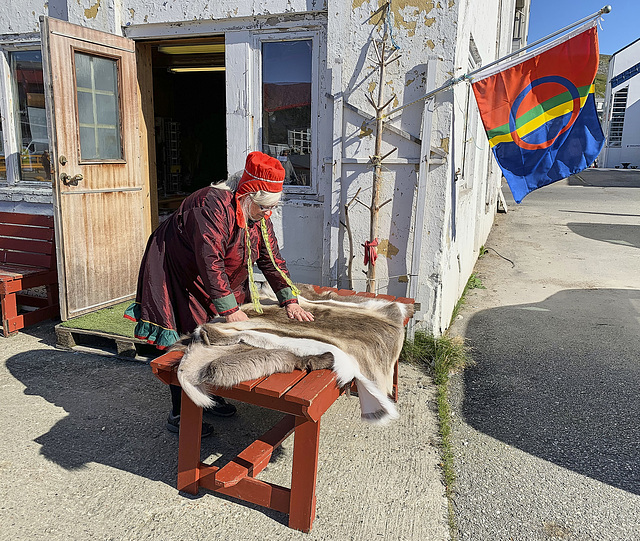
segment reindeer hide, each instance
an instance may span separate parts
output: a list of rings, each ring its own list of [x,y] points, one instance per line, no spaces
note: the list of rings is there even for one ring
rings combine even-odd
[[[391,392],[394,364],[400,353],[404,337],[404,319],[412,315],[413,305],[355,296],[343,297],[331,292],[319,294],[310,286],[302,285],[299,300],[302,307],[312,312],[315,318],[314,322],[301,322],[289,319],[285,311],[272,301],[263,301],[264,314],[256,314],[250,305],[241,307],[251,319],[236,323],[207,323],[171,348],[185,351],[178,370],[178,378],[184,390],[195,403],[204,407],[212,406],[212,401],[207,392],[207,385],[230,387],[243,381],[279,372],[289,372],[296,368],[311,370],[331,367],[336,372],[339,385],[346,385],[356,379],[363,420],[378,422],[397,417],[396,408],[388,396]]]

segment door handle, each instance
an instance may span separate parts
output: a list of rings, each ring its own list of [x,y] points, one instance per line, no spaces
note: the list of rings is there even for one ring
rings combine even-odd
[[[77,174],[73,176],[71,176],[65,173],[61,173],[60,178],[64,185],[71,186],[77,186],[79,181],[83,180],[83,175],[81,174]]]

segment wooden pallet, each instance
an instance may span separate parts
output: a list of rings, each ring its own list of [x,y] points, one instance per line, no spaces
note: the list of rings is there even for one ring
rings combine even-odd
[[[147,362],[157,357],[161,353],[155,347],[140,339],[92,330],[81,329],[68,327],[59,324],[55,326],[56,340],[56,347],[61,349],[77,351],[115,357],[127,360],[133,360]]]

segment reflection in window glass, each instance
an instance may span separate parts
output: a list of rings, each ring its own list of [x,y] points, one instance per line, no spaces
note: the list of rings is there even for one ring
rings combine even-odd
[[[10,55],[13,75],[17,92],[18,146],[19,144],[21,180],[51,181],[51,172],[48,131],[46,117],[41,51],[14,51]]]
[[[122,159],[122,153],[120,133],[117,64],[115,60],[78,53],[75,53],[75,62],[76,82],[81,160],[97,160]]]
[[[262,42],[263,114],[263,152],[278,158],[286,170],[285,185],[311,186],[310,154],[311,150],[311,87],[312,65],[312,40],[298,40],[294,41]]]

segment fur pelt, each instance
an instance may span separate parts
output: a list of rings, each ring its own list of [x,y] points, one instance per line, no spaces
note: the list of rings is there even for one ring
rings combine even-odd
[[[264,314],[256,314],[250,305],[241,307],[251,319],[236,323],[208,323],[200,327],[190,336],[184,338],[172,348],[185,351],[178,370],[178,378],[184,390],[195,403],[206,408],[213,403],[207,392],[207,386],[230,387],[241,382],[278,372],[289,372],[296,368],[310,370],[331,368],[336,372],[339,385],[346,385],[356,379],[363,420],[378,422],[397,417],[395,406],[388,396],[391,392],[394,364],[400,353],[404,337],[404,320],[413,314],[413,305],[355,296],[345,297],[329,292],[319,294],[310,286],[300,285],[299,304],[314,314],[314,322],[301,322],[289,319],[285,311],[270,299],[263,300]]]

